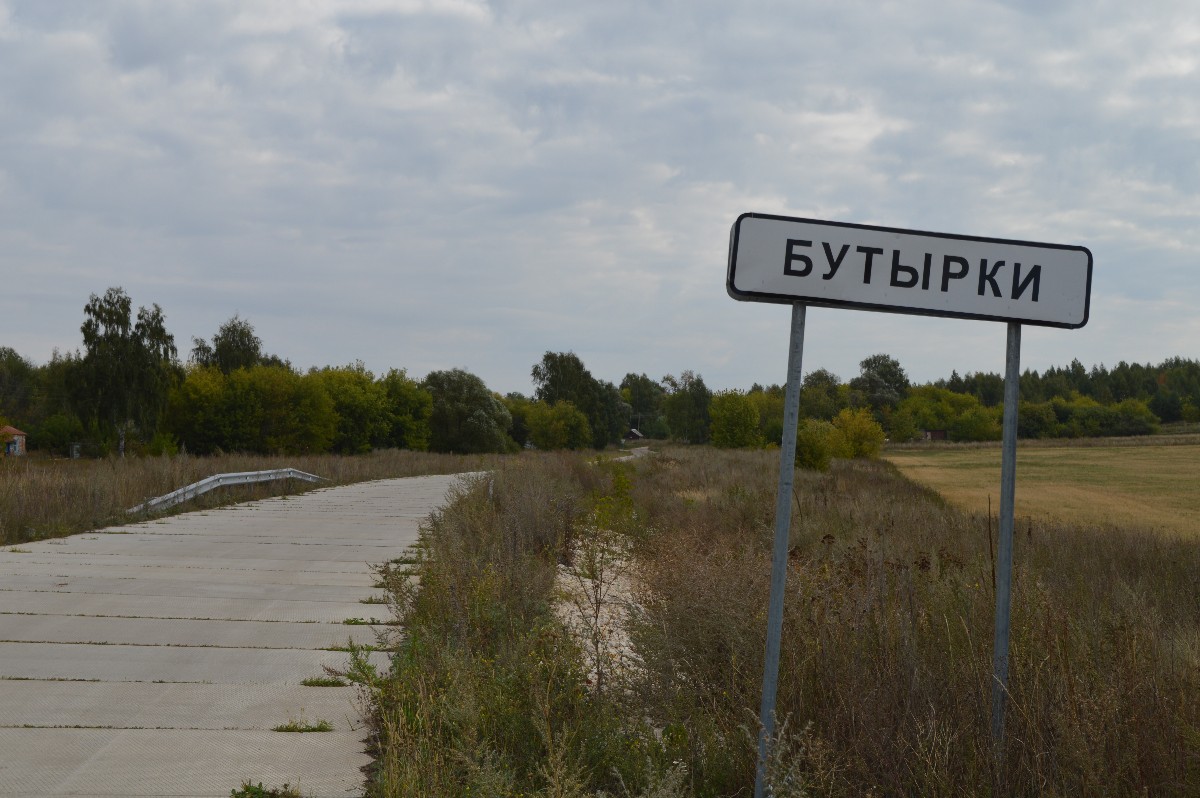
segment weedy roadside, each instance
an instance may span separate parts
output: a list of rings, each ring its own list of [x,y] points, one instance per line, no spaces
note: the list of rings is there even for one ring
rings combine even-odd
[[[369,684],[378,758],[370,795],[745,796],[753,778],[755,725],[761,679],[777,453],[675,448],[640,463],[591,465],[565,455],[523,458],[465,485],[425,527],[415,563],[381,575],[401,625],[391,671]],[[961,513],[882,462],[836,462],[828,473],[798,472],[779,697],[780,734],[771,768],[774,795],[1200,795],[1200,544],[1126,529],[1025,525],[1016,550],[1009,722],[1006,748],[996,755],[989,731],[993,590],[988,518]],[[632,647],[637,667],[605,669],[605,647],[586,628],[567,631],[553,604],[567,600],[554,586],[563,569],[600,585],[617,568],[627,583],[620,633]],[[590,600],[584,584],[582,607],[605,624],[604,597]]]

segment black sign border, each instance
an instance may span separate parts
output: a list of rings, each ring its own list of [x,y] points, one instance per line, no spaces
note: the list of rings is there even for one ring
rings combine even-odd
[[[731,230],[726,286],[728,293],[734,300],[788,305],[800,302],[810,306],[851,309],[895,314],[1005,322],[1064,329],[1079,329],[1086,325],[1090,317],[1090,304],[1093,270],[1093,254],[1084,246],[1051,244],[1013,239],[975,236],[833,221],[750,212],[741,214],[735,222]],[[735,266],[742,221],[749,218],[802,223],[820,226],[855,229],[897,234],[910,234],[944,239],[1025,246],[1082,252],[1087,255],[1087,281],[1083,319],[1078,324],[1072,324],[974,313],[918,308],[908,308],[842,300],[815,299],[763,292],[741,291],[734,288]]]

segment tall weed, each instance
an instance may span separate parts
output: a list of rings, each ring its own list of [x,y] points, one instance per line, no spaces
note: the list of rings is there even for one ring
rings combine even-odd
[[[632,465],[604,465],[569,456],[523,457],[466,484],[426,526],[412,575],[394,566],[383,573],[403,628],[390,674],[371,681],[379,760],[372,796],[749,796],[754,774],[778,453],[675,448]],[[1011,657],[1006,745],[995,751],[990,734],[994,519],[961,513],[882,462],[834,461],[828,473],[797,472],[778,702],[779,727],[768,769],[774,796],[1200,795],[1200,543],[1126,529],[1020,522],[1014,569]],[[589,582],[578,609],[600,624],[615,569],[633,593],[623,611],[630,667],[603,672],[611,639],[567,630],[553,611],[563,573]]]
[[[537,796],[570,798],[640,780],[645,753],[654,738],[640,721],[626,728],[615,704],[589,688],[583,652],[553,612],[556,576],[597,497],[583,492],[586,483],[599,487],[606,477],[601,468],[578,469],[576,456],[531,455],[461,484],[446,507],[432,515],[423,528],[412,581],[397,568],[384,569],[385,582],[404,629],[388,676],[371,684],[373,720],[379,757],[370,796]]]
[[[1179,640],[1194,640],[1200,625],[1200,541],[1168,541],[1133,530],[1027,526],[1017,542],[1007,745],[997,760],[990,739],[990,677],[994,599],[988,519],[961,514],[882,463],[836,461],[827,475],[798,474],[777,712],[800,737],[779,744],[805,753],[788,772],[789,783],[829,795],[1200,795],[1200,669]],[[759,701],[770,554],[770,518],[730,512],[733,491],[768,496],[777,474],[772,456],[726,460],[715,474],[713,451],[685,450],[645,468],[635,492],[658,532],[639,549],[640,614],[633,637],[647,674],[641,694],[655,723],[677,725],[688,739],[689,767],[705,781],[696,793],[734,795],[752,780],[754,752],[729,744]]]

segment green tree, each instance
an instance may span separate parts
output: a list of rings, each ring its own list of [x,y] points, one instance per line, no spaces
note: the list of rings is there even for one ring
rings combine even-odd
[[[954,441],[979,441],[1000,440],[1002,433],[1000,414],[1003,408],[986,408],[979,404],[968,409],[952,421],[948,431],[950,439]]]
[[[850,387],[861,395],[864,401],[874,412],[877,420],[884,423],[895,408],[907,395],[910,385],[907,375],[896,359],[881,353],[865,358],[860,364],[860,375],[850,381]]]
[[[511,417],[510,425],[508,434],[518,448],[523,448],[531,442],[528,421],[529,410],[534,403],[529,398],[518,392],[510,392],[502,400]]]
[[[374,377],[360,361],[352,365],[340,368],[325,368],[311,372],[321,383],[332,401],[337,418],[336,431],[333,440],[333,451],[345,454],[361,454],[371,451],[373,444],[386,438],[391,430],[391,421],[386,393],[383,386],[375,381]]]
[[[30,430],[32,444],[37,447],[42,446],[32,439],[39,423],[56,416],[68,417],[74,421],[66,426],[78,431],[67,443],[84,441],[85,431],[77,410],[77,387],[80,382],[81,358],[78,353],[62,354],[55,348],[49,361],[37,368],[36,389],[31,413],[34,429]]]
[[[149,309],[139,308],[135,322],[132,315],[130,298],[118,286],[108,289],[103,297],[92,294],[85,308],[85,320],[81,328],[85,350],[78,372],[76,400],[80,416],[117,437],[119,453],[124,457],[127,431],[134,430],[145,441],[153,437],[166,404],[170,388],[177,375],[174,362],[176,351],[173,337],[166,330],[162,310],[156,303]]]
[[[661,380],[668,393],[664,400],[664,410],[671,435],[675,439],[695,444],[704,443],[708,440],[710,416],[709,409],[712,395],[699,374],[688,370],[681,373],[678,378],[668,375]]]
[[[65,455],[69,453],[70,444],[81,441],[86,433],[82,424],[76,415],[69,413],[57,413],[44,419],[30,431],[30,446],[44,451]]]
[[[848,390],[843,386],[839,377],[826,369],[817,369],[804,377],[799,399],[800,417],[830,420],[841,410],[849,405]]]
[[[898,413],[909,415],[918,430],[950,430],[958,418],[965,413],[981,407],[979,400],[973,395],[955,392],[949,389],[932,385],[912,387],[909,394],[898,406]]]
[[[1037,402],[1021,401],[1018,405],[1018,436],[1022,438],[1047,438],[1056,436],[1058,423],[1053,407],[1050,402]]]
[[[338,418],[333,402],[320,377],[314,374],[302,376],[289,368],[277,366],[259,366],[249,369],[238,369],[228,375],[224,410],[229,421],[229,450],[276,454],[322,453],[331,450],[336,434]]]
[[[756,383],[745,396],[755,405],[759,419],[759,436],[762,441],[772,444],[779,444],[782,440],[785,393],[783,386],[774,385],[764,388]]]
[[[613,383],[606,381],[597,381],[598,409],[596,423],[603,425],[599,431],[592,426],[592,446],[599,451],[609,444],[619,444],[625,433],[629,428],[630,406],[622,399],[620,391]],[[589,419],[589,425],[593,420]]]
[[[714,446],[725,448],[739,448],[760,446],[762,442],[759,432],[759,411],[754,401],[737,391],[722,391],[712,397],[709,410],[710,414],[710,437]]]
[[[1145,402],[1135,399],[1126,399],[1111,406],[1112,418],[1109,434],[1121,436],[1148,435],[1158,432],[1159,428],[1159,421],[1147,406]]]
[[[1165,422],[1175,422],[1183,419],[1184,399],[1180,394],[1165,386],[1156,391],[1149,403],[1149,409],[1160,419]]]
[[[1183,421],[1190,423],[1200,422],[1200,404],[1195,403],[1189,398],[1182,403],[1181,412],[1181,416]]]
[[[184,378],[171,392],[168,404],[167,419],[168,428],[178,441],[192,454],[207,455],[230,446],[230,422],[225,375],[214,366],[198,366],[194,364],[188,367]]]
[[[192,361],[202,366],[213,366],[227,374],[239,368],[247,368],[264,363],[260,340],[250,322],[235,315],[219,327],[210,344],[202,339],[193,338]]]
[[[388,431],[379,443],[383,446],[421,451],[428,449],[430,437],[430,419],[432,411],[432,396],[418,382],[409,378],[404,370],[391,369],[380,381],[384,393],[388,415]]]
[[[538,448],[543,450],[566,449],[579,449],[592,445],[593,435],[585,415],[567,401],[561,401],[551,405],[541,402],[530,403],[527,409],[526,418],[531,442]]]
[[[630,424],[645,436],[655,438],[666,438],[668,433],[662,408],[665,392],[662,386],[644,374],[628,373],[620,383],[621,398],[630,406]]]
[[[620,391],[610,383],[600,381],[593,377],[575,352],[557,353],[547,351],[540,362],[532,367],[531,374],[535,387],[535,399],[552,405],[560,401],[569,401],[587,417],[593,436],[593,447],[603,449],[608,443],[618,443],[628,424],[630,408],[622,399]]]
[[[434,451],[466,453],[502,452],[509,449],[507,432],[511,422],[511,416],[502,401],[489,391],[480,378],[462,369],[430,372],[422,384],[432,397],[430,449]]]
[[[586,407],[580,400],[586,400],[589,404],[594,402],[595,396],[596,381],[579,357],[573,352],[557,353],[547,351],[540,362],[532,367],[531,374],[535,387],[535,399],[551,405],[559,401],[570,401],[582,410]]]
[[[19,422],[29,424],[33,419],[33,413],[38,387],[38,372],[32,364],[10,347],[0,347],[0,411],[6,415],[10,423]]]

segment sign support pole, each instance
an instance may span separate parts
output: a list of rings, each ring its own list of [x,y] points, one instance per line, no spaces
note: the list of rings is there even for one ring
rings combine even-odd
[[[1006,703],[1008,694],[1009,643],[1011,600],[1012,551],[1013,545],[1017,426],[1018,418],[1021,325],[1016,322],[1009,322],[1007,336],[1006,369],[1003,407],[1002,460],[999,530],[995,593],[995,630],[993,660],[992,706],[991,730],[997,757],[1002,757]]]
[[[784,600],[795,467],[795,457],[806,311],[806,304],[798,302],[792,304],[791,329],[781,446],[771,578],[758,753],[754,798],[763,798],[768,750],[775,728],[775,710],[783,619]]]

